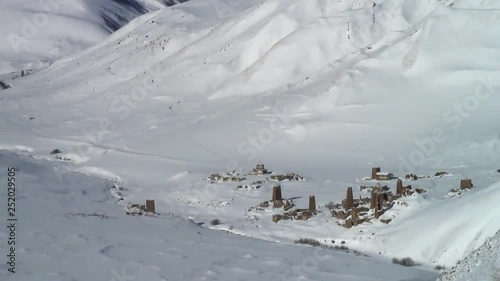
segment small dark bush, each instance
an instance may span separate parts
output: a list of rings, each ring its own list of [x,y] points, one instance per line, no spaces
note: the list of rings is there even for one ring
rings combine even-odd
[[[51,151],[50,154],[52,155],[62,153],[62,151],[58,149],[55,149]]]
[[[67,161],[71,161],[71,159],[66,157],[62,157],[58,155],[56,155],[55,158],[57,160]]]
[[[72,217],[85,217],[83,218],[90,217],[95,217],[103,219],[117,219],[117,217],[113,216],[109,216],[104,214],[92,213],[74,213],[70,212],[66,214],[67,217],[71,216]]]
[[[402,259],[393,258],[392,261],[393,264],[398,264],[404,266],[411,267],[409,266],[414,266],[416,265],[412,258],[407,257]]]
[[[327,245],[321,244],[318,240],[306,238],[302,238],[293,242],[297,244],[303,244],[310,245],[314,247],[318,247],[327,250],[332,250],[339,251],[343,252],[347,254],[351,253],[357,256],[361,256],[368,257],[368,255],[367,255],[355,250],[351,251],[347,246],[339,245],[334,245],[336,246],[331,245]]]
[[[301,238],[301,239],[295,241],[296,244],[304,244],[311,245],[317,247],[315,246],[320,246],[321,244],[320,242],[314,239],[305,238]]]
[[[440,271],[445,270],[445,266],[439,265],[438,265],[433,269]]]
[[[335,204],[334,202],[328,202],[325,206],[328,210],[332,210],[334,208]]]
[[[2,81],[0,81],[0,88],[5,89],[7,89],[11,88],[11,85],[6,83]]]
[[[407,266],[415,266],[416,264],[413,259],[412,259],[408,257],[404,258],[402,260],[402,265]]]
[[[218,219],[215,219],[211,220],[210,224],[213,225],[217,225],[221,224],[221,221]]]

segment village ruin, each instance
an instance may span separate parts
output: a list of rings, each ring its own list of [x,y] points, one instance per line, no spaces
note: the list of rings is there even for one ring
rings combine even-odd
[[[308,220],[318,215],[324,207],[337,225],[347,228],[351,228],[366,223],[373,223],[374,219],[388,225],[393,219],[383,215],[396,204],[407,205],[407,203],[398,201],[399,199],[417,194],[425,194],[427,189],[414,187],[410,184],[404,184],[403,180],[412,182],[425,178],[441,177],[449,175],[446,171],[439,171],[431,175],[421,175],[409,174],[399,178],[390,172],[382,171],[380,166],[372,168],[370,177],[361,177],[365,184],[354,187],[347,187],[344,198],[336,203],[332,202],[319,208],[316,203],[317,197],[313,194],[309,195],[307,206],[297,206],[296,199],[302,197],[284,196],[282,183],[306,180],[305,178],[295,173],[288,172],[282,174],[269,171],[260,160],[253,169],[247,173],[239,173],[234,171],[223,174],[215,173],[206,178],[211,184],[228,183],[238,183],[233,190],[256,190],[272,184],[272,193],[269,200],[264,201],[248,209],[248,213],[264,214],[269,213],[272,222],[277,223],[284,220]],[[155,214],[154,200],[147,200],[145,205],[139,204],[129,204],[127,208],[127,215]],[[459,186],[450,192],[459,192],[473,188],[472,179],[461,179]],[[353,196],[355,187],[362,194],[358,197]],[[392,191],[388,184],[395,181]]]
[[[155,205],[155,201],[153,200],[146,200],[145,204],[128,203],[126,211],[126,214],[129,215],[135,216],[136,215],[147,215],[151,216],[156,214]]]

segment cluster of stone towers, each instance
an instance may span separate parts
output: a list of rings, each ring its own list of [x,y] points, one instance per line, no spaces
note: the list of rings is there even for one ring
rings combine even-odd
[[[390,207],[393,201],[402,197],[411,195],[414,192],[409,185],[404,187],[402,180],[398,179],[396,186],[396,194],[392,193],[387,186],[383,186],[379,185],[375,186],[371,186],[371,192],[370,197],[364,198],[354,198],[352,187],[347,187],[346,196],[342,202],[340,210],[332,210],[332,215],[337,218],[345,220],[343,226],[347,228],[358,225],[364,222],[368,222],[372,219],[379,219],[382,214]],[[389,220],[380,220],[388,224]],[[376,169],[373,173],[379,173]]]

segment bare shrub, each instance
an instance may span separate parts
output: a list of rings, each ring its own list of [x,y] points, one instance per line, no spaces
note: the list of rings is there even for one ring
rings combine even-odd
[[[331,245],[327,245],[321,244],[318,240],[307,238],[302,238],[293,242],[297,244],[303,244],[310,245],[314,247],[317,247],[328,250],[332,250],[339,251],[347,253],[345,254],[351,253],[357,256],[369,257],[369,256],[358,251],[354,250],[351,251],[347,246],[341,245],[334,245],[336,246]]]
[[[334,249],[346,251],[350,249],[346,246],[342,246],[344,245],[340,246],[337,245],[333,247],[336,248]]]
[[[445,266],[439,265],[438,265],[433,269],[440,271],[445,270]]]
[[[69,216],[76,217],[85,217],[83,218],[90,217],[96,217],[102,219],[117,219],[117,217],[113,216],[109,216],[104,214],[92,213],[74,213],[70,212],[66,214],[66,217],[71,217]]]
[[[62,157],[58,155],[57,156],[56,154],[55,159],[65,161],[71,161],[71,159],[66,157]]]
[[[297,244],[304,244],[311,245],[316,247],[317,246],[321,246],[321,243],[318,241],[314,239],[305,238],[301,238],[301,239],[294,241]]]
[[[408,267],[413,266],[417,265],[416,264],[413,259],[409,258],[410,257],[406,257],[402,259],[393,258],[392,261],[393,264],[397,264]]]
[[[334,208],[335,204],[335,203],[331,201],[327,203],[326,202],[325,206],[328,210],[332,210]]]

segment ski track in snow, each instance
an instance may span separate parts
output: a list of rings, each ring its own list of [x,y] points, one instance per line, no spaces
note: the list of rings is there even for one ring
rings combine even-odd
[[[98,148],[101,152],[101,154],[107,153],[109,151],[137,156],[142,157],[155,158],[160,159],[164,161],[178,163],[193,164],[200,165],[204,165],[206,166],[211,164],[207,163],[203,163],[192,161],[183,160],[160,155],[153,154],[145,152],[138,151],[120,148],[109,145],[101,144],[97,144],[93,142],[87,141],[74,140],[65,138],[57,137],[53,137],[38,135],[38,137],[54,140],[57,140],[69,143],[75,145],[75,148],[78,144],[85,143],[91,145],[93,149]]]

